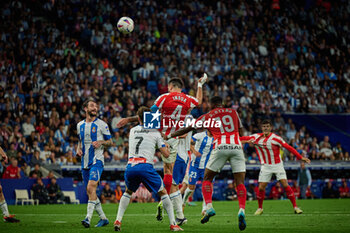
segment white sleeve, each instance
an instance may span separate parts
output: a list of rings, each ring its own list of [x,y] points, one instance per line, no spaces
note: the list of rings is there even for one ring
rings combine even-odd
[[[165,143],[164,140],[159,132],[157,132],[156,137],[156,144],[157,148],[160,148],[165,147]]]

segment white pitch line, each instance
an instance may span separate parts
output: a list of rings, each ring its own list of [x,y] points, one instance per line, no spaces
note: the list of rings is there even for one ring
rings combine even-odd
[[[289,217],[294,216],[296,217],[301,216],[327,216],[331,215],[342,216],[350,216],[350,213],[344,213],[340,212],[336,213],[314,213],[310,212],[312,213],[304,213],[300,215],[294,214],[290,214],[282,213],[284,214],[269,213],[265,213],[261,216]],[[45,214],[41,213],[37,214],[25,214],[17,213],[17,215],[30,216],[84,216],[84,214]],[[143,216],[156,216],[153,214],[126,214],[123,216],[136,216],[134,217]],[[229,214],[225,213],[221,214],[220,213],[216,215],[226,217],[236,216],[236,214]],[[191,214],[193,215],[187,215],[185,216],[192,217],[201,217],[201,215],[200,214],[196,215]],[[254,214],[246,214],[246,216],[250,216],[258,217],[260,216],[254,216]]]

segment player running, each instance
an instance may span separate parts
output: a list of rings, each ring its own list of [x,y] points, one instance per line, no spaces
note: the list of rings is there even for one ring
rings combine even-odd
[[[100,218],[99,223],[94,227],[101,227],[110,224],[102,209],[102,206],[100,201],[96,194],[97,186],[103,171],[104,163],[104,158],[103,153],[105,147],[109,147],[112,143],[111,136],[108,126],[105,122],[97,118],[98,107],[96,102],[92,99],[88,99],[83,105],[83,108],[86,114],[86,119],[77,123],[77,132],[79,136],[80,142],[78,145],[77,154],[78,156],[82,156],[81,162],[83,181],[86,187],[88,197],[87,214],[86,218],[82,221],[82,225],[87,228],[89,228],[94,209],[96,210]]]
[[[201,221],[202,225],[210,220],[208,219],[216,214],[212,204],[212,191],[213,193],[212,184],[213,178],[218,174],[227,161],[229,161],[231,165],[235,180],[239,206],[238,218],[239,222],[239,229],[243,231],[246,227],[245,214],[246,192],[246,189],[244,185],[245,174],[246,168],[244,155],[239,137],[239,136],[242,131],[242,124],[238,115],[234,109],[222,107],[222,97],[215,96],[209,101],[212,109],[209,113],[202,115],[196,122],[202,122],[203,127],[205,121],[216,121],[221,122],[221,127],[216,127],[211,125],[207,128],[214,137],[213,151],[206,166],[204,174],[204,180],[202,186],[202,191],[206,206],[206,212]],[[180,130],[179,130],[166,136],[168,138],[180,136],[195,129],[195,128],[191,126]],[[200,124],[196,124],[197,127]]]
[[[192,159],[189,170],[189,179],[188,186],[184,192],[183,201],[183,205],[185,205],[188,199],[193,193],[195,191],[197,180],[203,180],[204,176],[204,171],[212,150],[212,144],[214,140],[211,136],[210,132],[204,131],[205,132],[198,133],[192,136],[192,141],[191,150],[194,158]],[[202,214],[204,216],[206,209],[206,205],[203,199]]]
[[[167,192],[164,188],[163,182],[160,176],[153,167],[153,157],[155,153],[155,147],[159,148],[164,157],[169,157],[170,152],[163,139],[160,132],[154,129],[145,129],[143,126],[143,115],[145,111],[150,111],[150,109],[146,107],[141,107],[137,113],[140,125],[134,127],[130,130],[129,143],[129,158],[125,173],[125,179],[126,189],[120,201],[118,209],[117,217],[114,223],[114,227],[115,231],[120,231],[123,215],[129,204],[132,193],[136,191],[142,182],[150,192],[158,193],[169,218],[171,231],[182,231],[182,229],[176,224],[173,207]]]
[[[1,184],[0,185],[0,207],[3,214],[3,218],[5,222],[14,223],[14,222],[18,222],[21,221],[17,219],[16,220],[15,215],[11,215],[8,210],[7,204],[4,196]],[[0,152],[2,160],[4,160],[6,164],[8,160],[8,158],[6,154],[0,146]]]
[[[192,108],[201,105],[202,101],[202,87],[207,79],[207,75],[205,74],[200,80],[199,78],[196,98],[185,94],[181,92],[184,85],[181,79],[177,78],[171,79],[168,84],[168,89],[169,93],[164,94],[158,97],[151,109],[152,112],[156,112],[160,109],[161,111],[162,121],[165,125],[161,125],[161,129],[164,134],[167,135],[176,131],[180,127],[178,123],[185,120],[186,116]],[[163,178],[165,189],[171,194],[170,190],[172,185],[174,164],[176,159],[178,146],[178,138],[170,138],[166,141],[170,146],[170,155],[168,158],[162,157],[164,164],[164,178]],[[117,127],[122,127],[128,123],[138,121],[138,116],[123,118],[118,122]],[[157,220],[162,220],[162,205],[160,201],[157,210]],[[177,213],[177,205],[173,207]]]
[[[259,133],[248,136],[245,136],[240,138],[242,142],[249,142],[254,144],[257,153],[261,164],[261,169],[259,175],[259,190],[257,194],[258,204],[258,208],[255,213],[255,215],[261,215],[263,212],[263,202],[265,195],[265,190],[267,185],[271,180],[272,175],[275,174],[278,181],[280,181],[286,192],[287,196],[290,200],[293,206],[295,214],[301,214],[303,211],[296,205],[296,201],[294,193],[292,189],[287,182],[287,178],[285,170],[283,166],[283,162],[280,155],[280,151],[281,147],[285,148],[293,154],[299,159],[305,162],[310,163],[309,159],[302,156],[292,147],[285,142],[281,137],[271,132],[272,130],[272,123],[268,120],[264,120],[261,124],[261,128],[264,133]]]

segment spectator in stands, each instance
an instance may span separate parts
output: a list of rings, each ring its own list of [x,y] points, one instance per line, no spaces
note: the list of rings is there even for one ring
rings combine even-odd
[[[55,177],[54,177],[50,179],[51,183],[47,185],[47,189],[49,198],[49,203],[52,204],[57,204],[59,200],[63,202],[64,200],[64,196],[59,185],[58,186],[57,181]]]
[[[334,188],[332,182],[330,181],[328,181],[322,191],[322,197],[325,198],[338,198],[339,196],[339,191]]]
[[[253,152],[252,152],[251,156],[248,157],[248,163],[253,164],[259,164],[260,162],[258,157],[255,151]]]
[[[27,137],[31,135],[32,132],[35,132],[35,130],[34,126],[31,122],[31,121],[30,117],[27,117],[25,123],[22,124],[23,136]],[[28,80],[30,80],[29,77]]]
[[[11,163],[6,169],[4,173],[2,178],[5,179],[20,179],[21,177],[20,173],[21,169],[18,166],[18,162],[16,158],[12,158],[10,159]]]
[[[35,199],[39,200],[39,204],[47,204],[49,201],[49,197],[48,192],[41,178],[37,178],[37,180],[36,184],[34,184],[32,188],[33,194],[33,199]]]
[[[15,144],[13,143],[11,143],[10,146],[10,148],[6,153],[9,159],[13,158],[17,158],[17,152],[15,148]]]
[[[236,191],[232,180],[229,180],[228,183],[228,185],[223,194],[223,195],[226,201],[227,200],[236,200],[237,198],[237,193]]]
[[[107,201],[112,203],[116,203],[116,198],[114,190],[111,189],[109,183],[106,183],[102,191],[101,196],[101,203],[103,204],[107,202]]]
[[[346,181],[343,181],[342,185],[339,189],[339,193],[341,198],[350,198],[350,191]]]
[[[51,180],[51,179],[55,177],[54,172],[53,171],[49,171],[48,176],[46,178]]]
[[[43,176],[42,172],[40,171],[40,167],[41,168],[39,164],[35,164],[34,169],[30,172],[29,177],[32,178],[36,179],[38,178],[42,178]]]
[[[116,201],[118,204],[123,194],[123,192],[120,186],[121,185],[117,185],[116,189],[115,190],[115,195]]]
[[[119,145],[117,148],[113,142],[112,148],[111,146],[109,150],[113,157],[112,160],[112,162],[115,162],[125,159],[125,152],[123,146],[124,145]]]
[[[25,174],[28,175],[30,170],[30,168],[27,164],[27,163],[23,157],[22,154],[22,152],[18,152],[17,155],[18,165]]]
[[[67,165],[73,165],[77,164],[77,160],[76,157],[73,156],[73,152],[72,151],[68,151],[66,154]]]
[[[343,156],[344,158],[343,152],[343,148],[341,147],[341,143],[339,142],[337,142],[335,147],[333,149],[333,154],[336,160],[342,160]]]
[[[277,200],[281,198],[284,192],[279,182],[275,182],[277,183],[271,188],[270,194],[270,198],[275,199],[273,200]]]
[[[146,188],[143,184],[141,184],[136,192],[133,193],[131,198],[132,202],[142,203],[153,202],[154,202],[154,198],[153,200],[152,195]]]
[[[34,151],[34,153],[31,160],[30,165],[32,167],[36,165],[37,164],[41,165],[42,164],[45,162],[41,157],[40,159],[40,151]]]
[[[309,187],[310,188],[312,182],[312,178],[310,170],[307,168],[306,167],[304,162],[301,162],[300,165],[300,169],[299,167],[298,174],[297,183],[300,188],[300,196],[302,199],[306,199],[306,191]]]

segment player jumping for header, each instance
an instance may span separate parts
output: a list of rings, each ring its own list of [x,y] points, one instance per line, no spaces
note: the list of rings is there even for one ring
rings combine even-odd
[[[161,110],[162,120],[161,130],[166,136],[174,132],[179,129],[179,122],[184,121],[186,116],[192,108],[201,105],[202,101],[202,87],[207,79],[207,75],[205,73],[204,76],[198,80],[198,86],[196,98],[185,94],[181,92],[184,86],[182,80],[178,78],[171,79],[168,84],[168,89],[169,93],[164,94],[158,97],[151,109],[152,112],[156,112],[160,109]],[[162,157],[164,164],[164,177],[163,179],[165,188],[173,200],[175,212],[178,213],[178,218],[184,217],[182,211],[182,200],[181,195],[174,194],[170,192],[173,179],[173,170],[177,155],[178,143],[178,138],[170,138],[166,141],[170,146],[170,155],[168,158]],[[138,121],[138,116],[123,118],[118,122],[117,127],[122,127],[128,123]],[[162,203],[160,202],[157,209],[157,220],[162,220]]]
[[[198,122],[212,121],[221,122],[220,127],[216,127],[216,124],[207,128],[214,137],[214,141],[213,150],[206,167],[204,174],[204,180],[202,184],[202,191],[206,204],[207,209],[205,214],[200,221],[204,224],[210,220],[208,219],[216,214],[212,204],[212,182],[214,178],[220,171],[227,161],[230,162],[234,176],[238,198],[239,206],[238,218],[240,231],[246,229],[245,213],[246,193],[246,189],[244,185],[245,174],[246,170],[245,159],[239,136],[242,130],[242,124],[238,115],[234,109],[222,107],[222,97],[215,96],[210,101],[210,105],[212,110],[208,113],[201,116],[197,121]],[[196,128],[191,126],[180,130],[179,130],[166,136],[168,138],[180,136]],[[204,125],[204,123],[200,124],[196,124],[196,126],[200,125]]]

